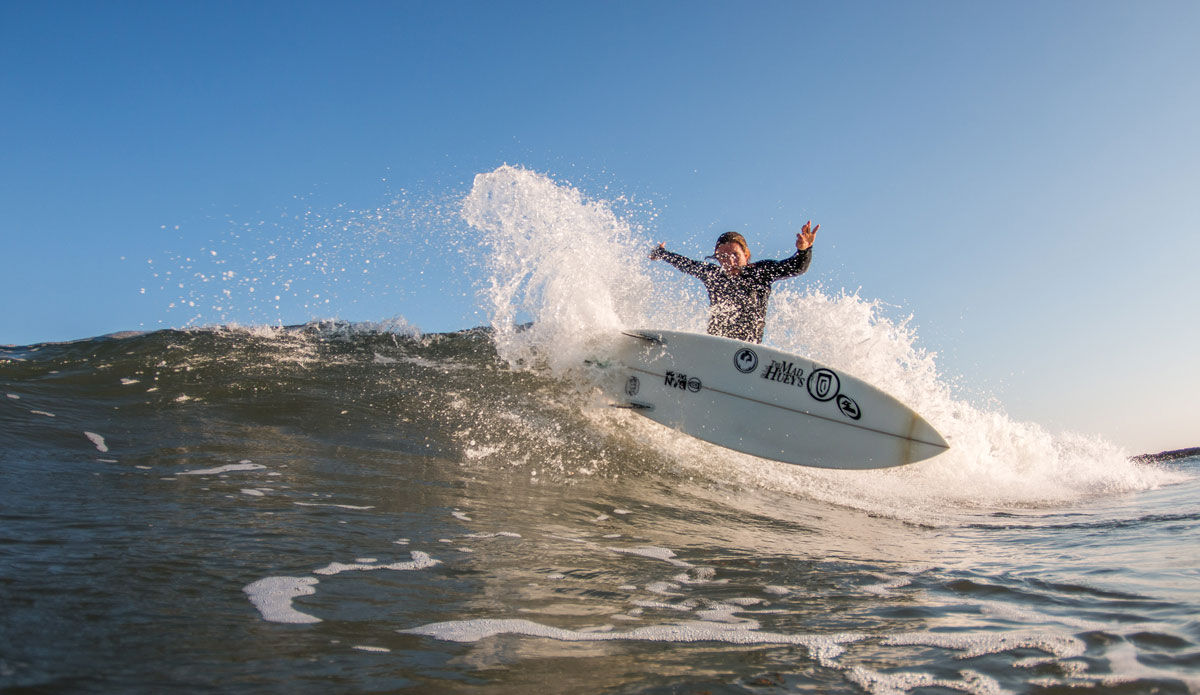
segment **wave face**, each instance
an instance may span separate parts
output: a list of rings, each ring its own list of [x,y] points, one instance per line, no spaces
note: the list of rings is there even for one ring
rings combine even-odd
[[[914,407],[952,442],[950,453],[889,471],[828,471],[755,460],[693,440],[607,404],[583,367],[624,326],[703,330],[706,301],[696,283],[644,258],[652,240],[608,205],[528,170],[506,167],[479,176],[460,208],[479,253],[480,301],[489,325],[456,333],[424,334],[401,319],[375,324],[328,321],[293,327],[170,330],[0,349],[0,681],[0,689],[76,692],[158,692],[163,688],[276,692],[302,679],[348,691],[667,691],[956,692],[988,693],[1087,688],[1112,692],[1195,692],[1197,585],[1197,459],[1138,464],[1101,438],[1058,436],[960,398],[911,328],[868,299],[788,281],[774,293],[767,340],[865,378]]]

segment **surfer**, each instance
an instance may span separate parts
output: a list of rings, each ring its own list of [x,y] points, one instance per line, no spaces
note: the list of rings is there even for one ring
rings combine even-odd
[[[745,238],[737,232],[726,232],[717,239],[713,257],[719,264],[702,263],[666,250],[663,242],[649,254],[651,260],[664,260],[683,272],[699,279],[704,283],[710,298],[709,334],[757,343],[761,343],[765,327],[765,316],[772,283],[778,280],[803,274],[810,266],[813,242],[820,225],[813,226],[810,221],[805,223],[796,237],[796,254],[782,261],[766,260],[750,263],[750,252]]]

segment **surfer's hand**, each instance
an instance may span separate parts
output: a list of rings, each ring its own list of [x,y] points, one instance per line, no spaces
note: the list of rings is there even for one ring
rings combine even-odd
[[[657,247],[650,252],[649,257],[650,260],[658,260],[662,256],[665,251],[665,242],[661,242]]]
[[[803,225],[801,232],[797,234],[796,241],[796,248],[800,251],[808,249],[812,247],[815,241],[815,237],[820,225],[813,226],[810,220]]]

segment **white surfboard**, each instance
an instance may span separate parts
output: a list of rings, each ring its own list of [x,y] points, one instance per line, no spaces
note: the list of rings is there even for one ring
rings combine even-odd
[[[806,358],[760,345],[710,335],[664,330],[633,330],[621,335],[609,365],[616,375],[608,381],[616,405],[699,439],[758,457],[805,466],[846,469],[884,468],[912,463],[940,454],[950,448],[940,434],[915,412],[882,391],[842,371],[832,369]]]

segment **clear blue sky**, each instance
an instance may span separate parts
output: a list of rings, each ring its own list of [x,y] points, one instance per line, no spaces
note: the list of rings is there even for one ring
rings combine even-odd
[[[0,288],[0,343],[24,344],[183,324],[187,319],[151,272],[229,245],[228,230],[268,226],[280,240],[309,224],[292,216],[387,207],[400,190],[424,198],[465,194],[471,177],[507,161],[572,182],[595,198],[624,195],[654,202],[651,236],[688,249],[724,229],[745,229],[760,247],[786,253],[796,226],[809,217],[823,224],[812,279],[882,300],[914,315],[922,341],[974,390],[995,393],[1015,417],[1106,436],[1137,451],[1199,445],[1200,308],[1200,3],[1075,1],[992,3],[927,0],[919,2],[104,2],[0,3],[0,217],[5,261]],[[477,324],[470,298],[409,288],[404,278],[376,278],[357,285],[347,277],[324,308],[284,304],[274,317],[226,306],[229,320],[300,323],[316,316],[376,321],[400,314],[428,332]],[[390,268],[385,240],[355,252]]]

